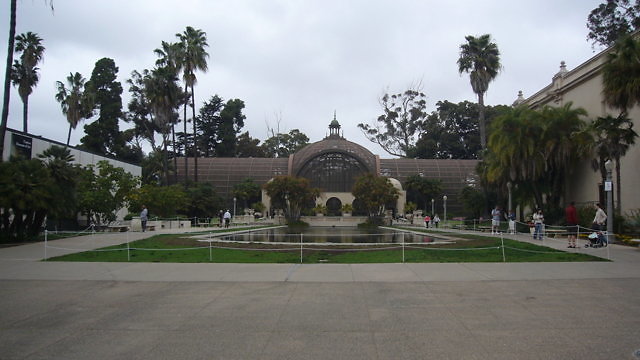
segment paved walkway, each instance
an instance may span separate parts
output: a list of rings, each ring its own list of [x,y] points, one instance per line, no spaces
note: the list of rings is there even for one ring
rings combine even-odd
[[[376,359],[640,359],[640,305],[640,250],[614,245],[604,249],[573,249],[611,258],[612,262],[580,263],[361,264],[205,264],[69,263],[40,261],[45,255],[43,243],[0,249],[0,359],[10,359]],[[46,256],[54,256],[80,249],[89,249],[138,239],[155,233],[116,233],[51,241]],[[565,240],[546,239],[544,245],[567,250]],[[514,236],[521,241],[534,241],[523,235]]]

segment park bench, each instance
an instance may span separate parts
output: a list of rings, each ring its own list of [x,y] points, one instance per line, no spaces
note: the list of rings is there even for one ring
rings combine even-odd
[[[129,230],[129,226],[125,225],[110,225],[106,227],[109,231],[110,232],[125,232]]]
[[[546,229],[545,232],[545,236],[550,237],[554,237],[558,235],[564,235],[567,233],[565,229]]]

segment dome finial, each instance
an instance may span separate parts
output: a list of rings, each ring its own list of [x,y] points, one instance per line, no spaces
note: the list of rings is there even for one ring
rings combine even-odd
[[[340,131],[341,126],[337,120],[336,116],[336,112],[334,109],[334,115],[333,119],[329,125],[330,133],[329,137],[340,137],[339,131]]]

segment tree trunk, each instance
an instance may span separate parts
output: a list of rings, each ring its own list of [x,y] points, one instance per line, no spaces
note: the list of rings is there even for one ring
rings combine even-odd
[[[28,131],[28,96],[26,96],[22,99],[23,101],[23,130],[26,134]]]
[[[10,99],[10,91],[11,81],[10,77],[13,60],[15,38],[17,6],[17,0],[11,0],[10,21],[9,35],[7,51],[7,58],[5,76],[4,92],[2,113],[2,117],[0,123],[0,162],[3,161],[4,147],[4,142],[7,125]]]
[[[484,150],[486,149],[487,137],[486,131],[485,116],[484,100],[483,93],[478,93],[479,115],[479,127],[480,137],[481,149]]]
[[[188,142],[187,129],[187,103],[185,103],[183,107],[183,111],[184,115],[183,119],[184,131],[184,155],[185,171],[184,178],[185,184],[184,184],[186,187],[188,180],[188,150],[187,146]],[[188,90],[188,87],[185,83],[185,92],[189,91]]]
[[[70,137],[72,129],[72,127],[70,123],[69,128],[68,135],[65,150],[69,145],[70,141]]]
[[[177,184],[178,180],[177,169],[177,156],[176,145],[175,130],[175,126],[176,125],[172,124],[172,145],[173,153],[174,173],[174,184]]]
[[[616,195],[613,202],[613,205],[615,205],[615,213],[617,214],[621,214],[621,176],[620,163],[620,159],[618,156],[615,160],[616,164]]]
[[[193,130],[194,142],[193,146],[194,156],[194,180],[197,184],[198,180],[198,161],[197,163],[198,158],[197,135],[197,129],[195,105],[194,89],[192,84],[191,89],[192,108]]]

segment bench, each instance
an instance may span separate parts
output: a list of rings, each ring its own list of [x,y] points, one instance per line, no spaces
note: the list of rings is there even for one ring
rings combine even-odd
[[[125,225],[110,225],[107,227],[110,232],[125,232],[129,230],[129,226]]]

